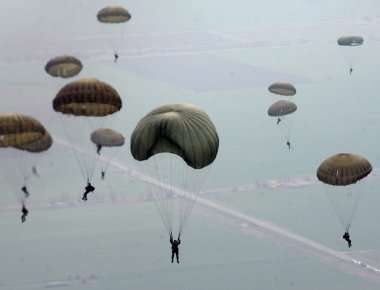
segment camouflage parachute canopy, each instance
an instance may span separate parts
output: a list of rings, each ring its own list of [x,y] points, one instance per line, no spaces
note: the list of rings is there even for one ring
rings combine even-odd
[[[68,78],[71,77],[75,76],[79,74],[83,67],[82,64],[79,59],[76,58],[72,56],[64,55],[62,56],[58,56],[49,60],[45,66],[45,71],[50,75],[54,77]]]
[[[96,145],[108,147],[114,147],[123,146],[125,142],[125,140],[124,136],[120,133],[112,129],[106,128],[100,128],[91,133],[91,141]]]
[[[217,156],[219,144],[218,134],[214,125],[207,114],[202,110],[190,104],[171,104],[162,106],[152,111],[139,121],[131,136],[131,152],[134,158],[139,161],[147,160],[153,155],[161,153],[172,153],[179,156],[191,167],[195,169],[200,169],[212,163]]]
[[[279,117],[287,115],[293,113],[297,110],[297,108],[296,104],[290,101],[284,100],[279,100],[271,105],[268,110],[268,115],[272,117]]]
[[[131,19],[131,15],[128,10],[120,6],[107,6],[99,11],[97,14],[97,18],[99,22],[112,24],[113,23],[117,24],[118,23],[123,23],[128,21]]]
[[[33,153],[38,153],[46,151],[52,146],[53,142],[53,140],[50,134],[46,131],[42,138],[39,139],[33,142],[18,146],[15,146],[16,149],[24,150]]]
[[[364,42],[364,38],[361,36],[343,36],[338,39],[337,42],[339,46],[359,46],[363,44]]]
[[[274,94],[286,96],[294,96],[296,93],[296,88],[291,83],[285,82],[276,82],[272,84],[268,87],[268,89],[269,91]]]
[[[109,115],[114,113],[120,110],[122,106],[122,101],[117,91],[113,87],[106,83],[93,78],[83,78],[65,85],[57,94],[53,101],[53,108],[56,112],[60,112],[64,114],[79,116],[98,117]]]
[[[21,146],[29,143],[34,142],[42,138],[46,131],[42,124],[37,120],[32,117],[25,115],[17,113],[0,113],[0,147]]]
[[[328,158],[321,163],[317,171],[317,178],[322,182],[330,185],[343,186],[349,185],[355,183],[360,180],[364,178],[371,173],[372,167],[369,161],[365,158],[361,156],[353,154],[347,153],[339,153]]]

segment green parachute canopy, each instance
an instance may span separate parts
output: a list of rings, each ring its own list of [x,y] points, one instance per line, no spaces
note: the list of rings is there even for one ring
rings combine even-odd
[[[372,167],[369,161],[365,158],[361,156],[353,154],[347,153],[339,153],[328,158],[321,163],[317,171],[317,178],[322,182],[330,185],[339,186],[344,186],[348,185],[353,184],[364,178],[371,173]]]
[[[131,19],[131,15],[128,10],[120,6],[109,6],[102,9],[97,13],[97,17],[98,21],[102,23],[113,24],[123,23],[128,21]]]
[[[91,133],[91,141],[96,145],[107,147],[116,147],[123,146],[125,142],[125,140],[124,136],[120,133],[112,129],[106,128],[100,128]]]
[[[26,144],[37,141],[43,137],[46,131],[42,124],[37,120],[32,117],[25,115],[17,113],[0,113],[0,147],[11,147],[22,146]]]
[[[98,117],[106,116],[114,113],[120,110],[122,106],[122,101],[117,91],[113,87],[106,83],[93,78],[84,78],[72,82],[64,86],[57,94],[53,101],[53,108],[56,112],[60,112],[64,114],[79,116]]]
[[[83,67],[81,61],[73,56],[64,55],[62,56],[58,56],[49,60],[45,66],[45,70],[50,76],[54,77],[69,78],[75,76],[79,74]]]
[[[152,111],[140,120],[132,134],[131,139],[131,152],[134,158],[139,161],[145,160],[156,154],[163,153],[172,153],[179,156],[191,167],[195,169],[200,169],[212,163],[216,157],[218,152],[219,142],[218,134],[214,125],[207,114],[202,110],[191,104],[172,104],[162,106]]]
[[[279,100],[271,105],[268,110],[268,115],[272,117],[279,117],[294,113],[297,109],[297,108],[296,104],[290,101],[284,100]]]
[[[268,87],[268,89],[269,91],[274,94],[286,96],[294,96],[296,93],[296,88],[291,83],[285,82],[276,82],[272,84]]]

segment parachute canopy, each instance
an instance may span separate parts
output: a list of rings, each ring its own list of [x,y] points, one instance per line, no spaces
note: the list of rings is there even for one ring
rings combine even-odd
[[[102,128],[95,130],[91,135],[91,141],[96,145],[108,147],[114,147],[123,146],[125,142],[125,140],[124,136],[120,133],[114,130],[107,128]]]
[[[97,14],[97,18],[99,22],[104,23],[111,23],[109,24],[116,23],[123,23],[128,21],[131,19],[131,15],[128,10],[120,6],[107,6],[99,11]]]
[[[53,142],[53,140],[50,134],[46,131],[42,138],[41,138],[36,141],[26,144],[18,146],[16,146],[17,149],[24,150],[33,153],[38,153],[46,151],[52,146]]]
[[[152,111],[139,121],[131,137],[131,152],[134,158],[139,161],[145,160],[158,153],[172,153],[179,156],[191,167],[195,169],[200,169],[212,163],[216,157],[218,151],[219,143],[218,135],[215,127],[207,114],[202,110],[190,104],[171,104],[162,106]]]
[[[274,94],[286,96],[294,96],[296,93],[296,89],[291,83],[285,82],[276,82],[272,84],[268,87],[268,89],[269,91]]]
[[[117,91],[113,87],[106,83],[93,78],[84,78],[72,82],[64,86],[57,94],[53,101],[53,109],[64,114],[79,116],[89,116],[98,117],[112,114],[120,110],[122,106],[122,101]]]
[[[359,46],[363,44],[364,42],[364,38],[361,36],[343,36],[338,39],[337,42],[339,46]]]
[[[68,78],[71,77],[75,76],[79,74],[83,67],[81,61],[74,57],[73,56],[63,55],[64,56],[60,56],[50,59],[45,66],[45,71],[50,75],[54,77]]]
[[[322,182],[330,185],[343,186],[349,185],[355,183],[360,180],[364,178],[371,173],[372,167],[369,161],[365,158],[361,156],[353,154],[347,153],[339,153],[328,158],[321,163],[317,171],[317,178]]]
[[[21,114],[15,113],[0,113],[0,147],[7,147],[12,146],[12,147],[25,145],[26,144],[37,141],[43,137],[46,131],[42,124],[37,120],[32,117]]]
[[[290,101],[284,100],[279,100],[271,105],[268,110],[268,115],[274,117],[278,117],[287,115],[292,113],[296,111],[298,109],[297,108],[296,104]]]

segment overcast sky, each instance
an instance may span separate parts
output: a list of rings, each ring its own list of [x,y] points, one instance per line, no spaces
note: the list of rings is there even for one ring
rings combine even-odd
[[[378,131],[380,123],[380,112],[378,99],[380,31],[380,2],[376,0],[292,0],[288,1],[276,0],[205,0],[111,1],[127,7],[133,18],[124,26],[108,26],[97,23],[96,12],[111,2],[104,0],[3,0],[0,12],[0,63],[1,111],[16,111],[36,116],[56,137],[68,141],[62,126],[66,122],[52,110],[51,102],[57,92],[68,80],[53,79],[45,73],[44,66],[49,59],[61,54],[74,54],[85,64],[80,77],[96,77],[114,86],[123,98],[123,110],[112,120],[112,127],[122,132],[128,140],[138,120],[154,107],[170,102],[191,102],[203,108],[214,122],[220,136],[220,150],[204,189],[231,188],[276,180],[298,180],[302,176],[313,177],[318,164],[329,155],[343,151],[359,153],[367,157],[376,169],[380,167]],[[293,249],[279,247],[276,240],[266,244],[266,238],[253,230],[242,229],[231,220],[228,225],[210,212],[200,210],[190,225],[189,238],[194,244],[184,255],[192,264],[181,273],[167,269],[167,253],[156,252],[157,248],[167,250],[166,240],[154,206],[150,204],[128,205],[128,209],[101,206],[88,211],[78,211],[86,208],[64,210],[56,214],[52,211],[37,211],[38,207],[50,202],[77,202],[85,184],[72,151],[57,142],[39,164],[42,178],[31,183],[31,189],[39,193],[32,196],[30,203],[38,213],[28,232],[20,232],[18,212],[4,210],[18,208],[19,178],[9,178],[9,168],[3,166],[0,170],[2,180],[0,202],[3,209],[0,225],[7,231],[6,238],[0,242],[0,261],[18,256],[11,267],[0,263],[0,289],[25,289],[31,280],[32,289],[42,289],[50,281],[38,267],[18,282],[17,268],[25,275],[36,263],[42,269],[51,269],[52,282],[61,279],[75,290],[80,280],[75,275],[80,271],[100,289],[118,289],[132,285],[137,289],[149,289],[160,284],[167,289],[182,289],[183,281],[196,284],[188,289],[231,289],[235,281],[241,282],[241,289],[251,289],[255,282],[262,289],[276,289],[274,272],[279,273],[280,289],[299,289],[293,283],[297,272],[304,273],[300,285],[307,287],[311,278],[320,289],[331,286],[376,289],[378,285],[367,284],[357,277],[328,268],[317,259]],[[252,192],[215,195],[210,197],[228,207],[269,220],[337,250],[346,250],[340,238],[342,228],[318,186],[311,185],[298,189],[278,188]],[[273,81],[290,80],[297,88],[297,94],[293,99],[298,109],[292,121],[291,136],[294,149],[290,154],[285,145],[285,136],[267,115],[267,109],[277,98],[266,89]],[[378,194],[367,195],[354,229],[359,250],[379,249],[378,239],[369,238],[368,232],[380,238],[377,220]],[[135,200],[142,197],[147,191],[142,183],[113,168],[110,181],[113,189],[96,178],[98,189],[97,202],[115,196]],[[337,37],[351,34],[364,36],[364,45],[347,51],[337,46]],[[132,160],[127,143],[117,158],[123,164],[131,168],[142,169]],[[40,246],[35,252],[24,249],[21,254],[13,245],[16,240],[20,248],[29,238]],[[70,128],[85,136],[90,133],[79,122]],[[126,262],[120,252],[123,243],[133,251]],[[200,260],[207,256],[203,250],[208,250],[213,261],[200,267]],[[62,264],[55,264],[55,255],[60,249],[67,249],[60,257]],[[108,229],[108,222],[126,219],[125,230],[118,222]],[[113,63],[113,50],[119,51],[120,58],[117,64]],[[44,214],[50,214],[63,230],[45,218]],[[162,277],[169,273],[178,275],[174,282]],[[100,238],[87,252],[86,244],[95,238]],[[8,279],[2,285],[1,274],[6,268]],[[96,149],[89,143],[78,145],[89,150]],[[233,252],[240,247],[245,251],[235,257]],[[124,280],[123,264],[130,272]],[[347,75],[351,64],[354,69],[352,76]],[[69,255],[79,256],[73,264]],[[192,274],[199,276],[199,281],[193,281]],[[87,226],[92,220],[96,221],[92,228]],[[71,227],[80,219],[79,227]],[[221,242],[228,237],[228,246]],[[92,265],[103,264],[100,270]],[[259,257],[263,262],[251,262]],[[120,241],[114,237],[121,233]],[[229,257],[227,263],[222,252]]]

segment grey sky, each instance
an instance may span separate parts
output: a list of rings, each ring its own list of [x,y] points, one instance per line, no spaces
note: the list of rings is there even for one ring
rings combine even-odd
[[[297,180],[305,176],[313,176],[322,159],[341,150],[365,155],[376,168],[380,167],[378,140],[380,113],[378,100],[380,31],[380,1],[330,0],[266,0],[121,1],[111,2],[128,7],[133,17],[124,29],[106,27],[96,21],[96,12],[110,2],[95,0],[3,0],[0,16],[0,55],[1,111],[16,111],[30,114],[40,119],[55,136],[65,139],[61,118],[52,110],[51,102],[57,91],[66,82],[50,78],[44,71],[44,65],[52,57],[65,53],[77,55],[84,63],[83,77],[93,76],[112,84],[123,98],[123,110],[113,119],[112,126],[129,137],[138,120],[152,108],[170,102],[192,102],[207,111],[220,133],[220,150],[204,189],[227,188],[276,180]],[[8,166],[1,167],[0,225],[5,237],[0,239],[0,261],[8,261],[0,264],[0,289],[43,289],[62,282],[67,289],[127,289],[228,289],[239,284],[236,289],[304,289],[312,282],[316,289],[378,289],[378,285],[324,262],[295,245],[280,241],[254,227],[247,227],[200,207],[191,218],[184,243],[184,264],[179,268],[170,268],[167,238],[152,202],[141,202],[146,190],[144,184],[113,168],[107,184],[96,178],[97,190],[92,206],[83,206],[78,202],[84,182],[71,151],[57,143],[40,162],[39,169],[44,178],[31,182],[31,190],[35,192],[30,202],[32,210],[30,223],[20,227],[17,200],[19,178],[9,178]],[[337,251],[347,250],[340,237],[342,229],[321,186],[312,183],[304,187],[264,187],[247,192],[221,192],[204,196],[227,207],[269,221]],[[374,177],[365,192],[354,223],[355,252],[351,255],[378,265],[380,231],[378,227],[378,178]],[[284,137],[266,113],[268,107],[278,98],[267,91],[268,84],[279,80],[291,81],[297,88],[297,95],[292,99],[299,107],[293,117],[292,140],[294,151],[287,152]],[[364,46],[347,53],[336,45],[336,38],[346,34],[359,34],[365,38]],[[127,144],[116,158],[132,169],[142,169],[131,158]],[[74,124],[71,128],[86,137],[86,128]],[[113,63],[113,49],[119,50],[120,58],[118,65]],[[64,209],[45,209],[51,203],[65,205]],[[354,64],[354,75],[348,76],[349,60]],[[93,149],[92,144],[79,144],[84,148]],[[361,255],[358,250],[372,250]],[[112,199],[121,204],[110,204]]]

